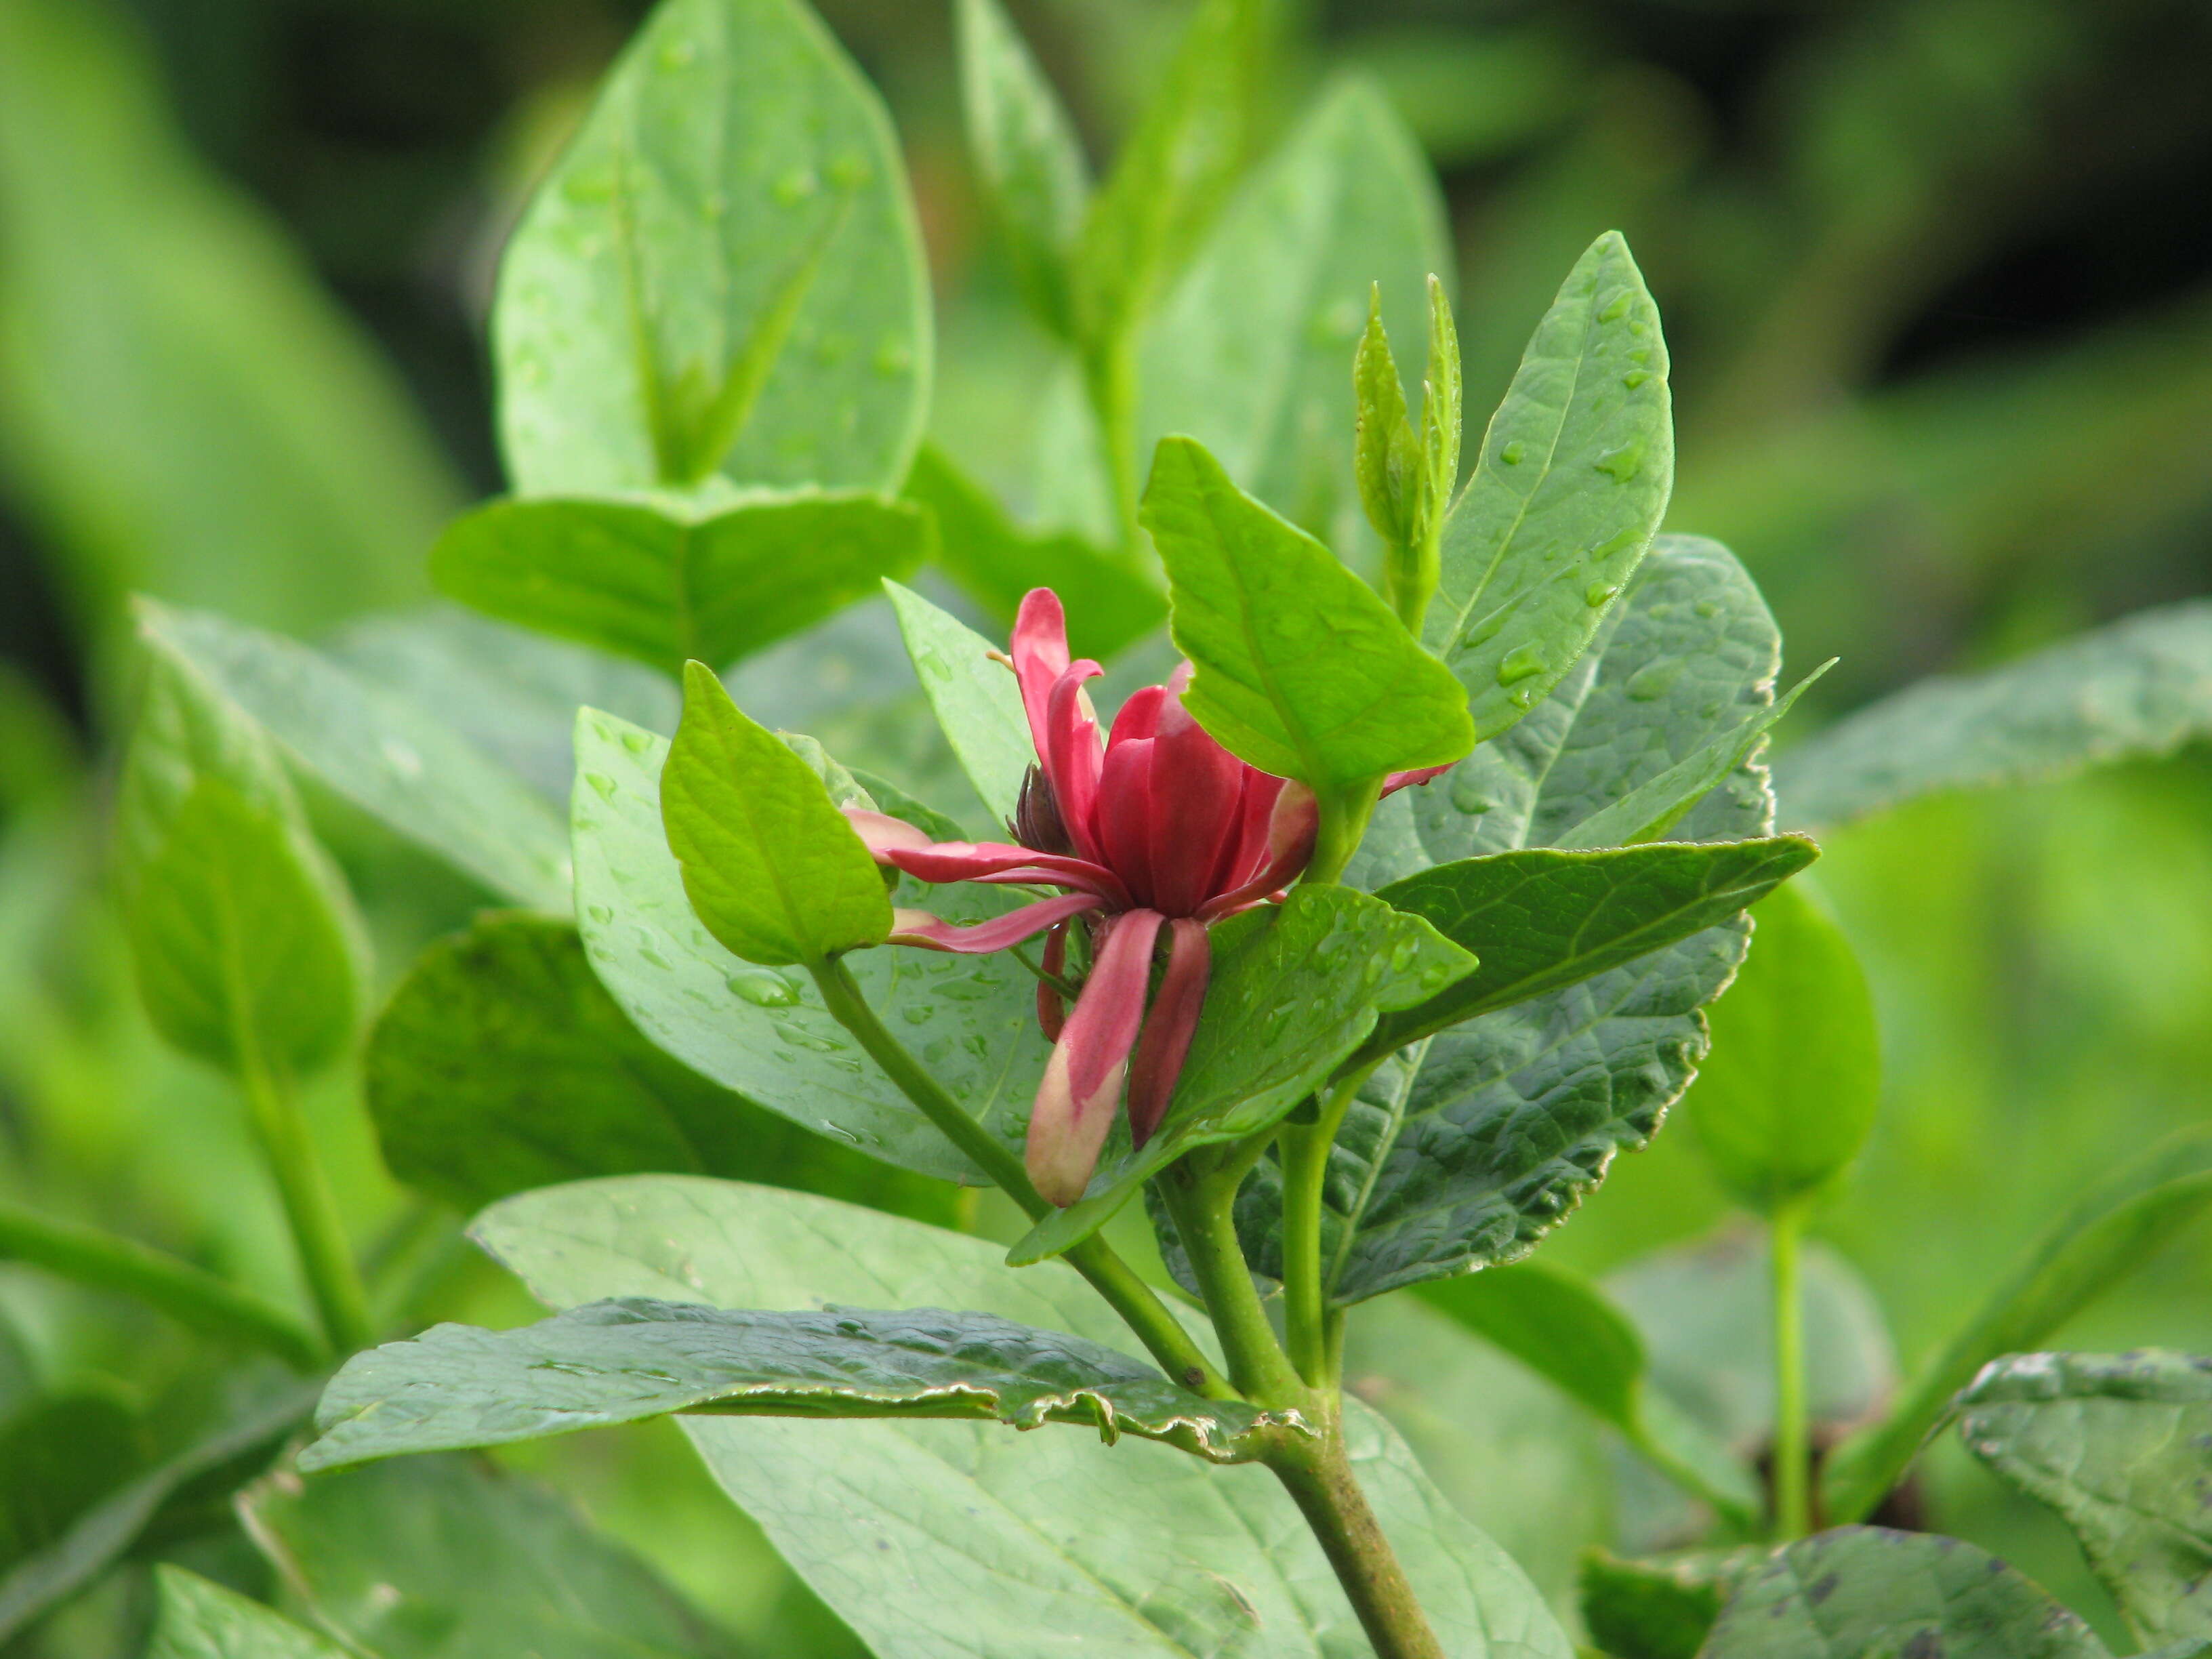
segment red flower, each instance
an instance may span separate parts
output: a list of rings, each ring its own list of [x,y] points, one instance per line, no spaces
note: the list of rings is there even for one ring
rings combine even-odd
[[[1039,1024],[1055,1043],[1035,1102],[1028,1131],[1027,1170],[1042,1195],[1060,1206],[1075,1203],[1089,1182],[1127,1080],[1131,1135],[1141,1146],[1163,1118],[1198,1022],[1211,965],[1208,923],[1279,896],[1310,860],[1316,826],[1316,801],[1305,787],[1255,770],[1224,750],[1182,707],[1189,667],[1127,699],[1104,743],[1083,683],[1103,672],[1095,660],[1069,660],[1061,604],[1048,588],[1026,595],[1013,630],[1011,656],[1039,761],[1024,782],[1010,843],[931,842],[924,833],[888,815],[848,810],[877,860],[931,884],[963,881],[1066,889],[985,923],[956,927],[923,911],[897,910],[891,942],[960,952],[996,951],[1048,930],[1044,965],[1055,975],[1064,964],[1067,928],[1079,918],[1089,927],[1092,963],[1071,1013],[1049,983],[1038,988]],[[1156,945],[1167,936],[1165,969],[1146,1009]],[[1433,771],[1392,776],[1389,787],[1425,780]]]

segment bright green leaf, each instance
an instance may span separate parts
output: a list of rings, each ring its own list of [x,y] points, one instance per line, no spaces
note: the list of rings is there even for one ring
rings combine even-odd
[[[1000,823],[1012,823],[1025,775],[1038,759],[1017,681],[1009,667],[992,654],[1003,651],[930,602],[894,582],[885,584],[915,670],[947,739],[986,808]]]
[[[145,1652],[147,1659],[344,1659],[344,1650],[319,1634],[290,1621],[270,1608],[173,1565],[162,1564],[155,1570],[159,1599],[155,1630]]]
[[[799,0],[664,0],[614,67],[583,127],[543,183],[506,249],[494,317],[504,450],[519,493],[589,495],[696,483],[717,472],[740,484],[896,489],[917,442],[927,391],[932,344],[926,269],[896,140],[881,104],[821,23]]]
[[[1299,886],[1279,906],[1249,912],[1213,929],[1213,960],[1202,1014],[1164,1119],[1142,1149],[1131,1148],[1118,1133],[1082,1201],[1046,1217],[1014,1248],[1008,1259],[1018,1266],[1063,1252],[1097,1229],[1166,1165],[1198,1147],[1244,1139],[1272,1127],[1316,1089],[1368,1035],[1380,1013],[1426,1000],[1474,967],[1474,958],[1420,921],[1346,887]]]
[[[1511,727],[1567,676],[1644,557],[1664,512],[1674,479],[1668,356],[1656,307],[1620,235],[1607,232],[1582,256],[1533,337],[1516,376],[1486,433],[1472,476],[1444,526],[1443,580],[1425,634],[1471,693],[1476,733],[1485,741]]]
[[[1813,900],[1792,885],[1759,903],[1750,953],[1730,988],[1708,1013],[1714,1046],[1683,1107],[1711,1164],[1736,1199],[1768,1214],[1821,1188],[1855,1159],[1873,1125],[1881,1085],[1880,1044],[1870,990],[1847,938]]]
[[[1401,380],[1382,320],[1379,283],[1372,292],[1367,323],[1353,356],[1355,418],[1354,474],[1363,507],[1371,526],[1387,544],[1404,544],[1413,541],[1424,479],[1421,445],[1412,427]]]
[[[811,625],[874,590],[881,577],[909,575],[929,550],[927,518],[907,504],[866,494],[809,493],[732,505],[544,498],[501,500],[478,509],[450,526],[432,551],[432,574],[441,591],[491,616],[642,661],[673,676],[695,658],[720,668]]]
[[[811,768],[781,740],[738,711],[714,672],[695,661],[685,667],[685,711],[661,775],[661,803],[668,843],[682,868],[685,893],[707,930],[734,954],[764,966],[818,963],[847,951],[881,944],[891,927],[890,908],[872,859]]]
[[[1142,514],[1170,574],[1172,638],[1197,671],[1185,702],[1207,731],[1241,758],[1265,771],[1304,781],[1320,792],[1340,791],[1395,770],[1442,764],[1463,757],[1474,742],[1463,691],[1445,667],[1425,652],[1373,591],[1312,538],[1237,488],[1216,460],[1193,440],[1166,438],[1158,450]]]

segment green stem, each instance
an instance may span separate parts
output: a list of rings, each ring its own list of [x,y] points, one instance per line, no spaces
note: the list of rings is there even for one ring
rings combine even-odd
[[[263,1062],[250,1030],[238,1032],[239,1075],[256,1135],[276,1182],[307,1283],[330,1341],[343,1354],[369,1346],[374,1339],[363,1285],[294,1088]]]
[[[1201,1168],[1202,1152],[1171,1166],[1159,1177],[1159,1187],[1228,1363],[1230,1379],[1244,1396],[1265,1407],[1312,1411],[1310,1393],[1277,1340],[1252,1279],[1236,1233],[1232,1206],[1236,1192],[1259,1148],[1249,1154]]]
[[[1378,777],[1341,792],[1320,792],[1317,796],[1317,824],[1314,851],[1301,880],[1305,884],[1337,884],[1361,842],[1379,795],[1382,780]]]
[[[1385,550],[1383,568],[1385,598],[1415,640],[1422,639],[1427,610],[1441,580],[1441,525],[1434,531],[1423,532],[1415,542],[1389,544]]]
[[[1339,1427],[1333,1420],[1317,1440],[1286,1441],[1267,1462],[1304,1516],[1352,1603],[1378,1659],[1443,1659],[1443,1650],[1420,1607],[1404,1571],[1353,1474]]]
[[[828,1010],[855,1038],[882,1071],[982,1173],[1001,1188],[1034,1220],[1051,1212],[1052,1206],[1037,1194],[1018,1158],[957,1103],[878,1018],[841,958],[808,964]],[[1170,1376],[1208,1398],[1232,1398],[1235,1392],[1206,1360],[1182,1324],[1152,1288],[1101,1238],[1095,1234],[1066,1252],[1065,1258],[1111,1305]]]
[[[319,1336],[291,1315],[179,1259],[139,1242],[10,1206],[0,1206],[0,1258],[26,1262],[82,1285],[133,1296],[192,1328],[219,1339],[244,1341],[269,1352],[298,1371],[312,1371],[323,1366],[329,1354]]]
[[[1770,1219],[1774,1339],[1776,1422],[1773,1446],[1773,1527],[1777,1540],[1786,1542],[1808,1536],[1811,1530],[1809,1486],[1810,1448],[1807,1404],[1800,1251],[1805,1209],[1798,1203],[1778,1208]]]
[[[1322,1222],[1330,1152],[1350,1106],[1375,1066],[1370,1064],[1338,1080],[1312,1124],[1285,1123],[1279,1134],[1283,1180],[1283,1235],[1285,1327],[1289,1354],[1305,1382],[1316,1388],[1334,1389],[1338,1382],[1328,1286],[1322,1261]]]
[[[1123,553],[1133,559],[1141,552],[1144,544],[1139,523],[1136,448],[1137,374],[1130,330],[1120,329],[1083,355],[1085,384],[1097,428]]]

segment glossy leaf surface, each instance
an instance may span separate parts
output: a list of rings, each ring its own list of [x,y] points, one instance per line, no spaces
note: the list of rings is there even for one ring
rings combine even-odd
[[[1024,776],[1038,759],[1018,684],[999,647],[913,591],[891,582],[886,586],[915,674],[950,744],[984,805],[1000,823],[1012,823]]]

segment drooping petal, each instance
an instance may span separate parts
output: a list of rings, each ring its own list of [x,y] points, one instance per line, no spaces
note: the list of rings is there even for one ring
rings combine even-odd
[[[1060,991],[1048,980],[1040,979],[1036,989],[1036,1014],[1041,1030],[1048,1041],[1057,1042],[1066,1025],[1066,1010]],[[1063,923],[1051,929],[1042,952],[1042,965],[1044,974],[1056,978],[1065,971],[1066,939],[1069,924]]]
[[[1238,831],[1246,767],[1200,726],[1177,699],[1167,699],[1159,710],[1151,753],[1148,829],[1151,902],[1169,916],[1188,916],[1212,895],[1225,842]]]
[[[1130,1073],[1127,1105],[1133,1139],[1139,1148],[1145,1145],[1164,1118],[1200,1017],[1210,972],[1210,937],[1204,924],[1187,917],[1171,921],[1171,940],[1167,966],[1146,1019]]]
[[[884,854],[893,849],[922,848],[933,845],[931,836],[915,826],[884,813],[847,805],[842,811],[868,849],[879,863],[885,861]]]
[[[1095,837],[1097,853],[1121,880],[1139,905],[1158,908],[1154,901],[1151,855],[1153,799],[1150,779],[1154,741],[1147,738],[1124,741],[1109,751],[1103,766],[1095,812]]]
[[[1112,908],[1126,908],[1131,902],[1126,888],[1109,868],[1083,859],[1045,854],[1010,843],[927,842],[920,847],[897,846],[886,848],[877,854],[878,860],[933,884],[965,880],[993,884],[1050,884],[1097,895]]]
[[[1052,687],[1046,713],[1045,740],[1038,753],[1053,787],[1063,823],[1080,854],[1096,860],[1098,851],[1093,832],[1094,812],[1103,753],[1095,712],[1082,684],[1103,672],[1096,662],[1084,659],[1070,665]]]
[[[1026,1167],[1032,1182],[1046,1200],[1064,1208],[1079,1200],[1091,1176],[1121,1096],[1130,1054],[1142,1020],[1153,945],[1164,918],[1150,909],[1136,909],[1115,919],[1050,1057],[1037,1091],[1027,1135]]]
[[[1034,902],[986,921],[967,925],[947,923],[927,911],[895,908],[889,942],[963,954],[981,954],[1003,950],[1083,913],[1103,908],[1102,901],[1090,893],[1075,893]]]
[[[1212,921],[1261,902],[1297,878],[1311,858],[1318,823],[1317,804],[1311,790],[1303,784],[1288,781],[1277,796],[1269,822],[1267,860],[1250,879],[1207,902],[1198,913],[1201,920]]]
[[[1048,754],[1046,716],[1051,689],[1070,665],[1063,609],[1055,593],[1047,587],[1030,591],[1022,600],[1010,640],[1010,656],[1029,721],[1036,750],[1041,759]]]
[[[1404,787],[1425,784],[1449,769],[1455,763],[1448,763],[1441,765],[1392,773],[1386,777],[1381,790],[1382,796],[1387,796]]]

